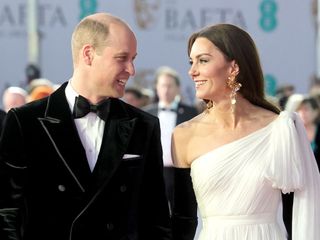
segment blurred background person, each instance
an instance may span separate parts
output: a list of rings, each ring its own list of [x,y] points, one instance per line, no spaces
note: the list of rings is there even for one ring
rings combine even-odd
[[[49,87],[54,88],[54,85],[49,79],[45,78],[37,78],[32,80],[28,83],[27,87],[27,91],[29,94],[36,88],[40,86],[45,86]]]
[[[276,96],[278,99],[279,105],[282,111],[283,110],[284,110],[288,100],[290,96],[294,94],[295,92],[295,87],[291,84],[285,84],[281,86],[277,89],[277,93]]]
[[[155,80],[156,98],[158,101],[145,107],[144,110],[159,118],[161,131],[161,141],[163,150],[164,172],[164,177],[166,186],[166,190],[170,208],[171,210],[173,199],[173,188],[174,184],[173,179],[173,164],[171,156],[171,138],[172,132],[175,126],[196,116],[198,113],[197,109],[193,106],[189,106],[181,101],[180,92],[180,75],[172,68],[167,66],[163,66],[158,68],[155,74]]]
[[[27,98],[28,94],[27,91],[22,88],[14,86],[10,86],[12,87],[9,87],[4,91],[2,100],[3,106],[4,111],[7,112],[12,108],[19,107],[23,105],[27,102]]]
[[[34,101],[48,96],[52,93],[54,92],[54,88],[50,86],[37,86],[29,93],[28,98],[28,102]]]
[[[135,87],[127,87],[125,90],[124,97],[123,95],[123,100],[127,103],[135,107],[140,108],[142,107],[143,101],[143,96],[142,92],[139,88]]]
[[[39,79],[41,75],[40,67],[35,64],[28,64],[26,67],[25,72],[26,76],[27,80],[26,78],[28,84],[32,82],[35,79]]]
[[[320,112],[319,105],[318,101],[314,98],[312,97],[306,97],[301,101],[296,110],[297,112],[300,116],[302,120],[306,130],[308,138],[317,161],[318,167],[319,169],[320,151],[320,133],[319,118]]]
[[[27,102],[27,92],[22,88],[14,86],[13,86],[6,88],[4,92],[3,91],[2,99],[3,111],[1,108],[0,113],[0,134],[1,134],[6,114],[11,108],[19,107],[23,105]]]
[[[320,79],[314,76],[311,81],[311,86],[310,84],[309,92],[308,92],[310,96],[316,98],[316,99],[320,104]]]
[[[150,103],[151,105],[153,98],[154,100],[155,94],[153,90],[148,88],[142,88],[141,91],[143,96],[142,97],[142,107],[148,106]]]
[[[37,78],[30,81],[27,87],[28,96],[27,98],[27,102],[31,102],[48,96],[52,93],[53,93],[55,89],[56,89],[54,84],[49,80],[45,78]]]

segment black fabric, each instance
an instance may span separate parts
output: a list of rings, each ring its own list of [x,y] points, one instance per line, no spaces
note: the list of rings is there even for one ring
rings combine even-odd
[[[288,240],[291,240],[292,238],[292,215],[293,205],[294,193],[289,193],[291,194],[282,194],[283,210],[283,218],[285,226],[287,230],[288,236]]]
[[[197,204],[192,184],[190,173],[190,168],[174,168],[174,195],[173,214],[172,218],[173,230],[173,240],[190,240],[194,239],[195,234],[198,222],[197,219]]]
[[[1,222],[10,216],[12,220],[3,222],[14,223],[21,220],[16,231],[11,228],[23,240],[80,240],[84,239],[103,240],[118,240],[122,239],[139,240],[171,240],[171,224],[163,179],[162,156],[160,137],[160,128],[158,119],[115,98],[110,98],[110,113],[106,121],[100,150],[95,168],[92,173],[87,163],[86,155],[77,131],[65,94],[66,83],[48,97],[35,101],[20,108],[10,110],[7,115],[0,143],[0,172],[14,184],[5,188],[0,188],[0,211],[5,214],[0,215],[0,240],[9,240],[5,229]],[[5,211],[13,208],[19,208],[19,219]],[[123,158],[124,154],[138,156],[131,158]]]
[[[314,141],[315,144],[314,153],[318,168],[320,171],[320,124],[318,124],[317,127],[316,133]]]
[[[170,108],[161,108],[158,110],[163,111],[169,111],[176,112],[176,109]]]
[[[4,123],[5,118],[6,116],[6,112],[0,109],[0,134],[1,134]]]
[[[2,231],[0,231],[0,239],[16,240],[20,240],[21,239],[19,235],[17,234],[19,233],[18,228],[18,210],[16,209],[1,209],[0,212],[0,224]]]
[[[73,114],[74,118],[80,118],[86,116],[89,112],[93,112],[97,114],[100,119],[106,120],[109,112],[110,107],[110,103],[109,99],[102,100],[102,101],[97,104],[91,104],[87,99],[80,95],[75,99],[75,106],[74,104]]]
[[[174,195],[174,167],[164,167],[163,171],[164,175],[165,186],[166,188],[166,193],[168,200],[170,212],[170,215],[172,215],[172,207]]]

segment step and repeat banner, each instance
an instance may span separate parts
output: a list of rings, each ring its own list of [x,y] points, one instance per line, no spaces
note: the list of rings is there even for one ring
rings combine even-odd
[[[66,1],[58,0],[38,0],[38,22],[40,38],[40,66],[43,77],[59,84],[69,79],[72,73],[70,40],[73,29],[80,19],[89,14],[96,12],[106,11],[125,19],[135,32],[138,40],[138,56],[136,60],[136,75],[129,84],[153,88],[153,73],[159,66],[167,65],[176,69],[180,74],[183,81],[182,86],[183,96],[186,101],[192,102],[194,97],[194,86],[187,73],[189,68],[187,52],[187,40],[191,33],[209,24],[220,23],[231,23],[239,26],[249,32],[255,41],[261,58],[266,81],[267,92],[272,95],[278,86],[289,83],[295,86],[297,92],[307,93],[310,80],[315,73],[316,60],[315,49],[315,25],[312,13],[312,0],[213,0],[70,0]],[[0,65],[0,91],[9,85],[25,86],[26,82],[25,70],[28,63],[27,12],[27,0],[0,0],[0,46],[1,50]]]

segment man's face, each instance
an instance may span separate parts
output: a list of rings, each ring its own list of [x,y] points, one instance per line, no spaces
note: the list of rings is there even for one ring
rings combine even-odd
[[[125,26],[117,24],[110,24],[110,33],[107,46],[99,53],[95,52],[92,64],[91,74],[93,81],[93,87],[96,94],[97,92],[99,97],[108,97],[119,98],[123,96],[126,84],[130,76],[134,76],[135,72],[134,64],[133,62],[136,56],[137,46],[136,38],[129,28]]]
[[[161,75],[158,77],[157,84],[156,88],[159,99],[159,101],[169,104],[173,102],[175,98],[179,93],[179,88],[177,85],[175,80],[172,76],[164,74],[165,75]]]

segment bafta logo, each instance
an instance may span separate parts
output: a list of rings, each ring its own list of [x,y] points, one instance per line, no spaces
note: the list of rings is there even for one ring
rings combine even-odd
[[[160,6],[161,2],[161,0],[134,0],[134,4],[136,16],[136,20],[139,27],[143,29],[147,29],[154,25],[156,21],[156,14]]]

